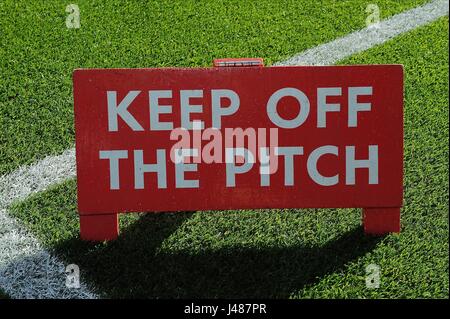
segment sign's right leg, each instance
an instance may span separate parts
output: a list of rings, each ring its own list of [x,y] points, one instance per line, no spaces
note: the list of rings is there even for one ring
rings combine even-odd
[[[363,208],[363,225],[365,234],[380,235],[384,235],[390,233],[399,233],[401,228],[400,223],[400,207],[390,207],[386,208]]]

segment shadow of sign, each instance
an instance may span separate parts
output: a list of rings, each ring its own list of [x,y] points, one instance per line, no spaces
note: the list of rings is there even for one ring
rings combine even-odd
[[[343,269],[347,263],[373,250],[382,237],[365,236],[361,228],[357,227],[320,246],[257,247],[250,248],[239,246],[197,253],[181,251],[170,253],[159,250],[162,242],[172,234],[193,212],[180,212],[175,214],[145,214],[139,221],[125,229],[117,241],[101,244],[101,248],[94,249],[94,244],[80,241],[77,237],[63,242],[56,248],[57,252],[79,265],[82,272],[110,297],[127,298],[288,298],[290,294],[316,282],[325,275]]]

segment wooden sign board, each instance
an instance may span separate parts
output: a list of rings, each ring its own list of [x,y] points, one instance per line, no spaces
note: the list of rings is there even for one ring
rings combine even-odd
[[[78,202],[82,238],[88,240],[110,240],[118,236],[117,213],[144,212],[278,208],[334,208],[355,207],[364,208],[364,226],[367,233],[384,233],[400,231],[400,210],[403,198],[403,68],[399,65],[368,65],[360,66],[240,67],[118,69],[80,69],[73,72],[74,85]]]

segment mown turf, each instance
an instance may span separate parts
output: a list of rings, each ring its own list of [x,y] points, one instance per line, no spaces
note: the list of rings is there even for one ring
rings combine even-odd
[[[362,235],[359,210],[282,210],[145,214],[139,220],[137,214],[121,215],[122,233],[118,241],[96,245],[78,240],[78,224],[76,210],[76,184],[73,179],[13,206],[12,214],[22,220],[41,240],[69,263],[79,264],[84,278],[90,280],[103,292],[112,297],[226,297],[325,298],[448,298],[449,285],[448,168],[448,16],[430,25],[411,32],[381,46],[342,62],[346,64],[381,63],[400,63],[405,65],[405,205],[402,211],[402,234],[383,237],[370,237]],[[377,289],[368,289],[365,285],[365,267],[372,263],[381,266],[381,286]]]
[[[81,12],[81,29],[67,29],[65,23],[67,2],[55,1],[30,1],[2,0],[0,4],[0,175],[9,172],[20,165],[30,163],[49,154],[59,153],[74,144],[73,111],[71,73],[76,68],[183,66],[208,66],[215,57],[264,57],[268,64],[365,26],[367,0],[342,1],[328,0],[318,3],[308,0],[212,1],[202,2],[194,0],[126,1],[76,0]],[[426,0],[378,0],[382,19],[425,2]]]

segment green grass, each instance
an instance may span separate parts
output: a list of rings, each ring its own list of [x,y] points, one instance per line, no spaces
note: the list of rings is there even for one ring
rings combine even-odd
[[[405,102],[404,118],[405,179],[404,184],[405,196],[402,221],[403,230],[400,236],[389,236],[379,244],[377,248],[356,262],[349,264],[346,269],[326,276],[313,286],[297,291],[295,297],[369,297],[386,298],[393,297],[406,298],[449,297],[449,192],[448,181],[449,150],[448,49],[448,16],[431,25],[402,36],[393,41],[343,61],[342,64],[363,64],[400,63],[404,65],[405,73]],[[378,290],[362,290],[363,284],[361,277],[366,264],[377,263],[381,268],[383,287]]]
[[[449,298],[448,155],[448,16],[343,62],[341,64],[400,63],[405,66],[405,199],[402,211],[402,233],[380,237],[364,236],[360,226],[360,212],[356,210],[283,210],[208,212],[192,212],[121,215],[121,235],[116,242],[96,244],[81,242],[78,237],[78,222],[76,210],[76,181],[70,180],[13,206],[12,214],[23,221],[47,246],[69,263],[78,263],[85,279],[92,281],[98,289],[111,297],[226,297],[325,298]],[[381,270],[381,285],[379,289],[365,288],[365,267],[372,263],[379,265]]]
[[[9,299],[9,297],[4,291],[0,289],[0,299]]]
[[[215,57],[263,57],[270,64],[313,46],[333,39],[365,26],[367,0],[342,1],[332,0],[321,1],[320,5],[308,0],[212,1],[201,2],[192,0],[128,1],[100,1],[82,0],[76,1],[81,11],[81,29],[66,29],[65,24],[66,15],[65,6],[71,2],[51,1],[33,1],[1,0],[0,8],[0,175],[11,171],[21,165],[31,163],[47,155],[59,153],[74,145],[73,111],[71,73],[76,68],[183,66],[208,66]],[[426,2],[426,0],[378,0],[382,19]]]

